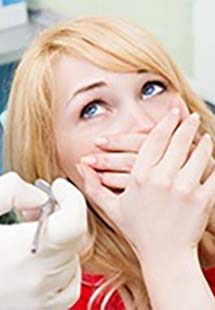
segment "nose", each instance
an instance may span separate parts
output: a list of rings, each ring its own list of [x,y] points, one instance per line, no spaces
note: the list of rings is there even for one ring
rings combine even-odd
[[[131,133],[143,133],[148,134],[154,127],[156,123],[155,122],[149,114],[145,111],[138,107],[129,107],[130,109],[125,113],[123,118],[126,125],[125,131]]]

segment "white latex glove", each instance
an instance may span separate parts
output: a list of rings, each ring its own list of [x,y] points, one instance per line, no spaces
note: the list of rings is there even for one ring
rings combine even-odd
[[[0,309],[23,309],[44,309],[65,310],[69,306],[76,302],[80,294],[81,273],[78,253],[85,246],[87,228],[86,205],[84,197],[78,189],[64,179],[56,179],[52,185],[52,191],[61,208],[50,216],[46,232],[38,251],[35,255],[31,253],[31,246],[38,222],[32,222],[10,225],[0,225],[0,245],[1,249],[0,268]],[[41,205],[46,201],[47,197],[42,191],[32,185],[25,182],[15,173],[9,173],[0,177],[0,209],[6,212],[14,207],[20,209]]]

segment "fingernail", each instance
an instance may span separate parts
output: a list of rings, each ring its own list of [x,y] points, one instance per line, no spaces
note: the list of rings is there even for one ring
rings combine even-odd
[[[191,118],[194,120],[196,120],[196,121],[200,119],[200,115],[197,113],[195,112],[191,114],[190,117]]]
[[[95,139],[95,144],[100,145],[104,145],[108,143],[108,139],[105,137],[99,137]]]
[[[171,112],[172,114],[177,116],[181,113],[180,112],[179,108],[176,108],[176,107],[172,109]]]
[[[96,157],[92,155],[84,157],[81,158],[81,162],[83,162],[87,164],[95,164],[97,161]]]
[[[211,136],[207,133],[205,133],[204,136],[205,138],[211,140]]]

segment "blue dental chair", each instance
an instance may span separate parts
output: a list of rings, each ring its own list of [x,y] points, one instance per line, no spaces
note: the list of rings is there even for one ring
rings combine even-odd
[[[7,102],[11,84],[14,71],[16,67],[16,63],[12,63],[6,65],[0,66],[0,115],[6,108]],[[0,217],[0,224],[12,224],[18,222],[18,219],[14,211],[12,211],[8,213],[1,216]],[[3,131],[3,127],[1,123],[0,124],[0,176],[3,172],[2,161],[2,145]]]

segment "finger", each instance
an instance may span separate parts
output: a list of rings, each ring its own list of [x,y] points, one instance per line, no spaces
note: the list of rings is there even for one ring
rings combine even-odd
[[[106,149],[106,151],[133,152],[138,153],[143,142],[146,137],[146,135],[140,134],[134,135],[136,134],[126,134],[128,135],[115,136],[111,136],[106,139],[108,139],[108,143],[103,149],[107,148]],[[126,169],[125,164],[124,167],[122,162],[119,157],[119,167],[114,169],[114,165],[116,166],[117,164],[113,156],[113,164],[111,167],[111,156],[110,159],[110,164],[107,163],[106,168],[112,170],[117,171],[117,170],[121,171],[128,170],[132,170]],[[91,165],[98,169],[101,169],[105,167],[105,164],[102,164],[102,157],[103,153],[99,153],[97,159],[98,163],[92,164]],[[195,138],[192,143],[190,153],[189,151],[188,157],[195,147]],[[129,166],[133,166],[132,163],[135,159],[135,156],[132,161],[132,158],[130,164],[128,160],[128,167],[126,168],[129,168]],[[98,175],[104,176],[105,174],[105,181],[106,179],[106,173],[102,173]],[[109,179],[109,176],[107,173],[107,178]],[[108,179],[107,183],[109,184],[109,180]],[[124,185],[123,185],[119,187],[124,187]],[[120,182],[122,181],[118,182],[116,183],[122,183]],[[107,154],[107,158],[109,157]],[[118,178],[117,174],[116,177]],[[115,156],[118,157],[118,155]],[[136,158],[137,160],[137,155]],[[105,156],[104,159],[105,161]],[[101,157],[101,162],[100,160]]]
[[[143,133],[139,133],[137,134],[133,134],[115,135],[104,137],[100,137],[96,138],[95,143],[96,145],[106,151],[114,151],[127,152],[131,152],[138,153],[143,143],[148,135]]]
[[[206,169],[202,177],[201,182],[202,183],[204,183],[209,176],[212,172],[215,167],[215,161],[213,157],[211,156],[209,159],[209,161]]]
[[[201,187],[202,187],[204,195],[205,195],[206,198],[207,196],[208,201],[213,205],[215,201],[214,202],[215,198],[215,168],[207,179],[203,184]]]
[[[183,180],[185,180],[182,182],[188,182],[188,186],[192,186],[199,184],[204,172],[205,171],[209,161],[209,159],[212,153],[213,149],[213,144],[211,139],[209,135],[205,134],[190,157],[190,158],[179,172],[179,177],[176,176],[176,179]]]
[[[147,170],[158,162],[163,155],[169,143],[171,137],[179,121],[180,110],[174,108],[166,117],[161,120],[158,124],[150,133],[145,140],[138,154],[138,158],[133,168],[132,173],[137,179],[141,179],[143,175],[147,172]]]
[[[80,241],[87,232],[87,211],[86,202],[84,197],[80,191],[71,183],[61,178],[57,178],[53,183],[51,187],[52,188],[52,192],[60,207],[60,209],[51,215],[49,221],[48,220],[47,236],[52,243],[59,245],[63,245],[67,243],[73,243],[77,240]]]
[[[96,139],[95,144],[101,148],[105,150],[111,151],[115,151],[132,152],[137,153],[139,150],[141,146],[147,135],[145,134],[139,133],[141,134],[129,134],[119,135],[104,137],[100,137]]]
[[[172,138],[165,154],[159,164],[159,169],[164,172],[169,178],[173,178],[180,168],[182,167],[186,160],[193,141],[199,126],[199,118],[198,114],[194,113],[182,122],[182,123],[177,129]]]
[[[205,181],[211,173],[213,170],[215,166],[215,161],[213,157],[211,156],[210,156],[206,169],[203,174],[202,179],[201,177],[200,183],[204,183]],[[187,162],[195,149],[197,145],[200,141],[200,138],[196,139],[193,140],[195,141],[193,141],[189,152],[186,160],[184,161]],[[198,132],[197,135],[198,137]]]
[[[125,189],[125,188],[128,184],[130,176],[130,174],[124,173],[117,173],[101,172],[97,172],[100,178],[102,184],[109,187],[114,188],[121,189]]]
[[[129,153],[109,153],[105,152],[107,153],[98,153],[84,157],[81,158],[81,162],[92,166],[97,169],[126,172],[130,172],[137,158],[137,154]]]
[[[23,209],[35,208],[42,205],[47,201],[48,197],[44,192],[37,188],[33,185],[24,181],[17,173],[13,172],[8,172],[10,173],[5,174],[0,177],[0,213],[2,214],[9,211],[13,208],[17,208],[18,210]]]
[[[125,188],[128,184],[129,179],[129,175],[126,173],[108,172],[101,172],[97,171],[97,175],[98,175],[100,179],[102,184],[113,189],[125,189]],[[194,138],[194,141],[193,141],[189,152],[187,157],[188,160],[189,158],[196,146],[196,142]],[[211,165],[210,163],[210,167],[206,168],[208,169],[212,166]],[[205,172],[206,174],[204,175],[207,175],[207,173]]]
[[[84,191],[88,201],[93,203],[93,204],[97,206],[108,215],[108,216],[113,217],[116,212],[115,203],[116,199],[116,195],[110,190],[101,184],[100,180],[96,172],[91,167],[84,164],[78,164],[77,167],[83,178],[84,182]]]

